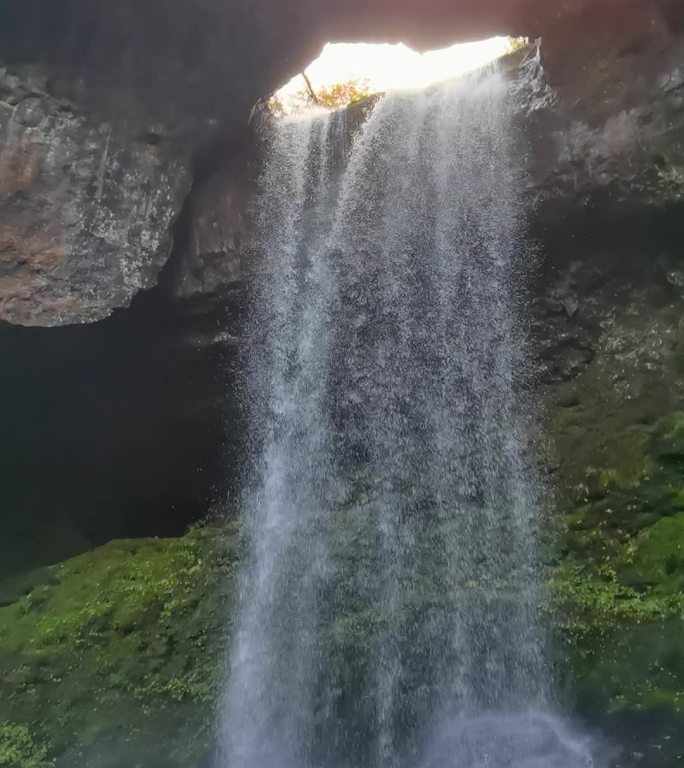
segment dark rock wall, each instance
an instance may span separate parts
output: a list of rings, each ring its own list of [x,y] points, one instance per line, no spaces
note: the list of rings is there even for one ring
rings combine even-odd
[[[25,531],[41,519],[43,498],[53,498],[55,520],[73,517],[84,546],[123,533],[165,532],[162,510],[171,505],[189,510],[178,517],[185,522],[200,514],[225,467],[218,468],[222,398],[228,383],[217,348],[229,348],[239,334],[224,313],[240,314],[250,267],[247,208],[253,174],[253,141],[247,121],[254,102],[307,62],[325,39],[405,39],[424,46],[501,31],[544,34],[540,55],[527,52],[520,90],[520,119],[530,164],[527,181],[533,231],[544,242],[617,227],[675,205],[684,193],[684,56],[682,6],[671,1],[573,0],[554,5],[526,0],[420,4],[400,0],[340,5],[300,2],[273,4],[162,0],[141,4],[56,0],[47,7],[37,0],[7,0],[0,10],[0,52],[7,63],[0,69],[0,319],[19,325],[67,326],[53,331],[3,328],[0,340],[12,362],[3,374],[8,428],[4,436],[12,519]],[[158,282],[158,287],[135,302],[133,309],[87,331],[68,325],[100,320]],[[591,353],[582,342],[565,340],[578,371]],[[579,289],[559,300],[562,313],[576,314],[581,298]],[[196,454],[209,469],[200,479],[193,462]],[[30,506],[28,485],[37,486]]]
[[[174,231],[174,258],[169,264],[163,283],[163,291],[179,300],[196,301],[209,305],[215,302],[231,302],[230,295],[244,293],[249,271],[248,241],[250,200],[255,190],[258,172],[259,143],[253,130],[246,127],[241,136],[229,142],[220,142],[206,148],[197,164],[193,185]]]
[[[579,249],[587,234],[600,233],[610,241],[614,231],[640,220],[646,232],[659,211],[675,208],[684,191],[684,49],[681,7],[675,3],[606,0],[597,3],[567,2],[553,8],[533,2],[429,3],[417,19],[416,5],[407,2],[354,4],[345,10],[300,2],[274,9],[246,4],[162,1],[149,4],[85,4],[78,0],[57,0],[48,11],[39,3],[9,1],[0,8],[2,55],[9,62],[0,73],[0,318],[19,325],[67,325],[53,331],[2,327],[0,343],[10,363],[2,374],[6,418],[4,474],[10,502],[4,520],[25,546],[16,548],[16,563],[40,550],[35,533],[44,525],[66,533],[51,557],[60,557],[122,534],[177,533],[221,495],[231,471],[222,451],[222,435],[239,433],[225,360],[237,339],[250,271],[248,200],[256,171],[254,138],[247,122],[252,103],[300,67],[326,38],[405,37],[423,45],[503,30],[545,32],[541,51],[526,51],[519,74],[520,125],[530,163],[527,181],[533,234],[546,244],[569,238]],[[586,339],[565,335],[559,347],[553,322],[536,347],[551,369],[566,366],[574,376],[594,354]],[[587,285],[558,289],[558,317],[576,317]],[[134,307],[88,329],[67,324],[99,320],[132,301]],[[609,267],[587,249],[577,259],[604,273]]]

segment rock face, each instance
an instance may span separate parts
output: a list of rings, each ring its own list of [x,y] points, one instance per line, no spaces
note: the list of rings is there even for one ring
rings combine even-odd
[[[250,169],[247,159],[250,151],[249,146],[244,153],[231,154],[228,163],[223,163],[207,178],[195,184],[186,202],[184,216],[177,229],[175,258],[170,270],[169,281],[171,294],[181,299],[210,298],[240,287],[245,279],[245,247],[248,200],[252,185],[249,177]]]
[[[412,2],[405,0],[359,0],[346,4],[315,1],[247,3],[230,0],[154,0],[145,3],[78,0],[5,0],[0,9],[0,49],[6,66],[0,80],[0,319],[15,323],[51,325],[97,320],[129,302],[135,293],[154,284],[170,252],[172,226],[189,191],[198,153],[213,142],[242,135],[253,104],[304,67],[326,40],[402,40],[424,47],[499,33],[543,35],[552,83],[566,90],[562,115],[540,115],[547,161],[540,161],[536,186],[542,199],[567,194],[581,172],[603,188],[612,167],[631,190],[637,175],[645,196],[655,201],[677,194],[679,157],[644,147],[655,136],[671,142],[674,128],[668,122],[678,104],[680,76],[653,52],[682,30],[684,11],[675,0],[563,0],[480,0]],[[193,277],[182,281],[181,294],[225,279],[211,276],[215,260],[200,253],[235,253],[229,237],[220,246],[200,244],[194,255]],[[641,78],[643,58],[633,67],[625,66],[625,56],[646,49],[653,64]],[[625,177],[625,164],[615,157],[636,159],[632,172]],[[572,89],[580,84],[581,104],[575,110]],[[665,57],[674,62],[681,51],[671,47]],[[651,174],[642,175],[643,161],[651,161]],[[566,41],[581,42],[578,56]],[[562,149],[552,136],[563,133]],[[604,85],[614,94],[604,102]]]
[[[684,747],[683,725],[684,659],[681,652],[684,527],[684,390],[682,383],[684,295],[680,283],[682,229],[680,216],[661,216],[640,232],[625,227],[607,239],[581,232],[576,239],[551,244],[532,302],[535,323],[533,347],[538,351],[540,398],[546,402],[546,433],[555,501],[553,523],[557,544],[551,557],[558,664],[566,696],[566,705],[600,727],[624,750],[618,765],[642,764],[662,768],[675,764]]]
[[[568,53],[561,66],[541,45],[512,56],[508,64],[513,79],[517,80],[521,152],[529,159],[526,178],[530,224],[542,240],[564,237],[587,228],[598,229],[625,224],[678,204],[684,197],[684,36],[657,29],[634,49],[621,40],[626,50],[590,55],[584,50]],[[247,207],[255,170],[249,171],[243,154],[226,156],[191,194],[188,206],[188,230],[179,245],[173,291],[184,297],[213,294],[242,282],[249,270]],[[349,141],[373,104],[373,100],[346,109]],[[564,310],[573,315],[572,297]]]
[[[559,73],[551,60],[545,68],[546,82],[539,81],[521,94],[528,101],[525,128],[530,149],[533,205],[548,231],[562,225],[562,219],[570,220],[575,227],[579,218],[592,214],[614,222],[644,210],[661,208],[677,203],[684,193],[684,36],[674,36],[640,41],[641,47],[597,53],[585,59],[581,50],[573,66],[564,61],[565,71]]]
[[[133,137],[115,123],[99,121],[47,93],[45,80],[28,72],[0,69],[0,292],[0,320],[23,325],[52,325],[96,321],[108,315],[114,307],[127,306],[137,292],[153,284],[171,249],[171,225],[179,211],[189,184],[188,160],[157,141],[155,136]]]

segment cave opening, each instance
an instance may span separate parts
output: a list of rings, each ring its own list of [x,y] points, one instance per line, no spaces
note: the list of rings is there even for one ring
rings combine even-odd
[[[162,285],[137,296],[130,308],[115,311],[112,316],[98,323],[47,328],[0,325],[0,348],[4,362],[0,377],[4,426],[0,443],[0,481],[4,489],[5,510],[1,520],[0,541],[6,544],[0,558],[0,577],[59,561],[115,538],[180,535],[192,523],[204,517],[214,504],[223,502],[233,483],[235,419],[231,380],[234,346],[217,338],[216,330],[226,328],[226,318],[173,300]]]
[[[473,42],[453,44],[439,49],[418,51],[401,42],[395,43],[327,42],[317,57],[302,72],[295,75],[275,92],[271,102],[277,110],[287,114],[303,112],[312,107],[336,108],[345,106],[372,94],[397,90],[420,89],[464,74],[502,57],[514,50],[522,39],[498,36]]]

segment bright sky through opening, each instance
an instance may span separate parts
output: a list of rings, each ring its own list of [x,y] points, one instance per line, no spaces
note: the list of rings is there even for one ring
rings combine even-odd
[[[505,54],[511,45],[508,37],[496,37],[484,41],[454,45],[445,49],[421,53],[412,50],[403,44],[327,44],[318,58],[307,67],[306,71],[315,89],[355,80],[367,82],[370,92],[420,88],[454,77],[483,65]],[[278,97],[285,103],[296,93],[302,91],[305,86],[302,76],[298,75],[278,91]]]

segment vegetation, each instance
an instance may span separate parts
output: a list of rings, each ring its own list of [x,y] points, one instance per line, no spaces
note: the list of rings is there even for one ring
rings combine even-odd
[[[8,722],[0,722],[0,766],[7,766],[11,768],[47,768],[53,764],[47,760],[47,749],[44,745],[38,744],[34,741],[28,728],[23,725],[19,725]]]
[[[508,45],[506,51],[506,55],[512,54],[524,49],[530,45],[529,39],[525,37],[512,37],[508,39]]]
[[[12,596],[12,585],[5,585],[5,604],[0,607],[0,663],[4,675],[0,704],[0,767],[33,768],[54,760],[56,765],[109,765],[105,757],[109,745],[116,745],[118,764],[186,766],[198,765],[210,743],[214,709],[225,643],[226,603],[237,556],[235,530],[197,526],[180,539],[115,541],[54,567],[39,570],[19,586],[20,595]]]
[[[368,81],[352,80],[317,89],[313,87],[308,77],[303,73],[302,77],[305,84],[299,91],[284,100],[276,95],[272,96],[267,105],[270,112],[276,116],[282,116],[286,114],[296,114],[317,107],[333,110],[342,108],[362,101],[370,95]]]
[[[367,81],[349,81],[347,82],[335,84],[329,87],[322,87],[316,93],[316,103],[321,106],[331,109],[336,109],[360,102],[369,96],[369,90]]]
[[[636,314],[613,322],[603,350],[559,397],[549,409],[550,427],[558,463],[558,542],[550,582],[565,691],[574,707],[598,723],[612,717],[659,717],[653,740],[664,765],[684,748],[684,652],[681,645],[684,621],[684,393],[682,389],[680,306],[647,309],[652,322],[644,326]]]

